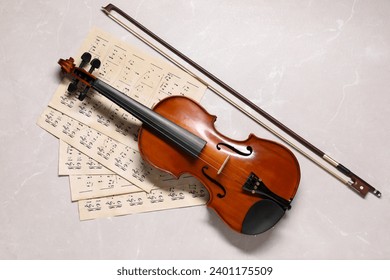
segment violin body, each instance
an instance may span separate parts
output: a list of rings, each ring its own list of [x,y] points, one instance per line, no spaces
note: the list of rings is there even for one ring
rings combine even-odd
[[[291,151],[276,142],[258,138],[252,134],[244,141],[233,140],[223,135],[216,130],[214,124],[217,117],[207,113],[200,105],[188,98],[179,96],[175,96],[164,99],[153,108],[155,112],[208,142],[197,157],[186,153],[172,143],[162,138],[153,131],[147,127],[142,127],[139,133],[139,149],[144,159],[155,167],[178,177],[185,173],[189,173],[198,179],[206,187],[210,194],[210,198],[207,205],[211,208],[235,231],[246,234],[259,234],[274,226],[284,214],[297,191],[300,179],[300,172],[299,163]]]

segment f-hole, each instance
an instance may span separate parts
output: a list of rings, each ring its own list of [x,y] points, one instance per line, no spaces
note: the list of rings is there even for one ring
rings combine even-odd
[[[219,182],[207,174],[206,171],[208,168],[208,166],[204,166],[202,169],[202,171],[203,175],[213,183],[219,187],[223,191],[222,195],[221,193],[218,193],[217,196],[218,198],[222,198],[225,197],[226,193],[226,190],[224,186]]]
[[[250,146],[247,146],[246,149],[249,152],[247,153],[243,152],[228,144],[224,143],[218,143],[216,146],[217,149],[220,150],[221,150],[221,146],[224,146],[238,154],[244,156],[250,156],[252,154],[253,150],[254,149]]]

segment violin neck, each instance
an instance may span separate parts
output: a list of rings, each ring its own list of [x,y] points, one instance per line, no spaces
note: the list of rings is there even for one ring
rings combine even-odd
[[[194,156],[198,156],[207,142],[185,129],[167,119],[140,103],[116,89],[101,80],[95,79],[92,84],[93,88],[107,98],[122,108],[142,122],[144,127],[149,129],[165,140],[170,141],[188,153]]]

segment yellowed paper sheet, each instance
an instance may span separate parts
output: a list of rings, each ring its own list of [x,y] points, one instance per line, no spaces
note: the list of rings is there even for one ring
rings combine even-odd
[[[133,184],[128,181],[124,179],[120,176],[115,174],[110,174],[108,175],[70,175],[69,178],[71,194],[72,201],[77,201],[81,200],[108,196],[112,196],[120,194],[133,193],[141,190]]]
[[[166,187],[153,190],[149,193],[141,192],[130,194],[78,201],[80,218],[82,220],[131,214],[154,211],[193,206],[206,204],[209,198],[208,193],[200,183],[195,183],[170,187]]]
[[[48,107],[41,116],[38,121],[38,125],[52,134],[93,159],[99,162],[109,169],[147,192],[153,189],[160,172],[153,168],[143,161],[139,152],[99,132],[76,120],[54,109]]]
[[[95,160],[87,156],[65,142],[60,139],[59,152],[59,176],[68,175],[79,175],[83,174],[94,175],[99,175],[114,174],[114,173]]]
[[[95,198],[111,196],[130,193],[140,192],[140,189],[128,181],[116,174],[110,174],[106,175],[70,175],[69,178],[72,201],[76,201]],[[158,188],[164,188],[177,186],[198,184],[198,181],[193,177],[189,175],[184,175],[179,179],[174,178],[170,175],[166,173],[160,173],[158,181]]]

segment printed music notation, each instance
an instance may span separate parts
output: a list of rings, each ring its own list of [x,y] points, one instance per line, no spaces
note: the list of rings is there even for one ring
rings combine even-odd
[[[70,175],[69,177],[72,201],[79,201],[87,199],[98,198],[118,195],[122,194],[137,193],[142,192],[139,188],[129,182],[118,175],[114,174],[109,174],[107,175]],[[197,185],[198,191],[203,193],[207,192],[201,184],[193,177],[188,175],[184,175],[178,180],[165,173],[161,173],[159,180],[159,188],[164,188],[188,185]]]
[[[78,201],[80,210],[80,219],[127,214],[203,204],[208,200],[207,190],[193,177],[185,177],[175,181],[169,176],[152,168],[142,160],[138,151],[137,134],[141,123],[123,110],[92,90],[82,102],[78,100],[76,95],[68,94],[67,89],[69,81],[63,80],[46,108],[38,121],[40,126],[60,139],[59,175],[69,175],[72,197],[72,201]],[[204,85],[174,66],[140,51],[95,28],[90,33],[80,48],[79,55],[75,57],[77,63],[83,52],[87,51],[102,61],[102,67],[93,74],[138,101],[150,107],[165,97],[172,95],[185,95],[197,101],[201,99],[206,89]],[[88,200],[90,205],[105,201],[102,210],[87,211],[88,215],[83,214]],[[144,202],[134,211],[134,201],[129,198]],[[121,206],[115,205],[112,201],[122,201]],[[113,211],[116,207],[122,211]]]
[[[79,207],[80,219],[84,220],[121,215],[169,209],[199,205],[203,205],[209,200],[208,193],[201,184],[196,183],[194,184],[189,184],[172,187],[155,189],[148,193],[142,192],[94,199],[90,199],[79,201]]]
[[[109,174],[107,175],[70,175],[69,178],[71,193],[72,201],[77,201],[85,199],[96,198],[116,195],[129,193],[140,192],[140,189],[133,184],[119,176],[115,174]]]
[[[76,63],[80,61],[81,53],[88,51],[95,57],[99,58],[102,62],[101,68],[96,70],[93,74],[136,100],[151,108],[155,104],[163,98],[173,95],[182,95],[187,96],[199,102],[207,88],[188,74],[168,63],[145,54],[131,46],[113,38],[108,34],[95,29],[88,37],[81,48],[80,55],[75,59]],[[124,110],[96,92],[91,91],[82,102],[78,100],[76,95],[67,93],[68,80],[64,80],[60,85],[49,103],[49,106],[65,114],[130,147],[137,149],[137,133],[141,123]]]
[[[115,140],[60,112],[54,109],[48,107],[41,116],[38,121],[38,125],[65,142],[94,160],[99,162],[104,166],[142,189],[148,193],[154,187],[155,180],[152,178],[157,178],[159,171],[153,168],[143,161],[138,151]]]
[[[69,175],[70,188],[72,201],[77,201],[85,199],[96,198],[129,193],[140,192],[139,188],[125,179],[111,171],[93,159],[88,157],[70,145],[60,140],[60,164],[63,170],[58,174],[63,175]],[[193,184],[197,183],[196,179],[190,176],[183,176],[178,180],[165,173],[159,173],[158,186],[160,187],[164,187],[187,184]]]
[[[87,174],[92,175],[113,174],[115,173],[105,167],[100,163],[84,154],[70,145],[60,139],[59,152],[59,176],[68,175],[74,175]]]

